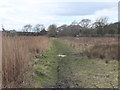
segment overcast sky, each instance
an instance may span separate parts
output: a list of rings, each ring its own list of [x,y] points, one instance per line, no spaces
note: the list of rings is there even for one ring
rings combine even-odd
[[[118,0],[0,0],[0,24],[3,24],[6,30],[7,29],[14,29],[19,30],[26,24],[33,24],[31,25],[39,24],[43,24],[47,27],[51,24],[55,24],[59,26],[59,25],[66,24],[71,24],[71,22],[75,20],[78,21],[79,21],[86,18],[93,20],[93,21],[98,18],[102,16],[106,16],[109,17],[109,22],[111,22],[113,23],[118,21]]]

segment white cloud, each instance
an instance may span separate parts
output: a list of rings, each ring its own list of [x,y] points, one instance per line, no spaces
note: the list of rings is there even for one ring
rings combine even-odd
[[[0,0],[0,22],[1,20],[0,24],[3,24],[6,28],[7,29],[14,29],[12,28],[18,29],[18,28],[20,29],[23,25],[31,23],[30,24],[44,23],[48,24],[51,21],[56,19],[52,16],[48,15],[48,12],[54,12],[54,10],[51,10],[55,7],[53,6],[52,6],[49,4],[48,4],[44,6],[44,4],[42,1],[40,4],[38,0],[35,0],[38,2],[33,3],[33,0],[27,1],[29,0],[10,0],[12,1],[8,0]],[[48,8],[49,10],[49,11],[47,10]],[[44,10],[46,9],[47,11]]]
[[[116,19],[118,17],[117,14],[117,7],[112,8],[108,9],[104,9],[99,11],[97,11],[93,14],[92,15],[78,16],[75,17],[69,16],[69,19],[63,16],[59,17],[51,14],[56,13],[57,9],[56,11],[57,4],[54,4],[54,2],[86,2],[118,2],[118,0],[56,0],[58,1],[54,0],[0,0],[0,24],[2,24],[4,25],[6,29],[21,29],[22,26],[26,24],[33,24],[33,25],[38,23],[41,24],[41,23],[44,24],[48,25],[54,23],[58,24],[59,25],[64,23],[69,23],[69,21],[75,19],[79,20],[83,18],[87,18],[94,19],[98,17],[99,16],[108,16],[108,17]],[[58,8],[59,10],[61,9],[59,8]],[[50,4],[51,3],[53,4]]]
[[[79,20],[85,18],[91,19],[91,20],[95,21],[97,18],[107,16],[109,18],[109,22],[117,22],[118,20],[118,7],[112,7],[114,8],[105,9],[97,11],[90,15],[78,16],[72,17],[76,20]]]

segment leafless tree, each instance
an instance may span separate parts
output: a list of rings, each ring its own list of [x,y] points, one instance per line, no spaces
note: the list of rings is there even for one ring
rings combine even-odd
[[[94,28],[98,29],[97,30],[97,34],[99,34],[103,36],[104,34],[104,27],[108,24],[107,20],[108,22],[108,17],[101,17],[95,20],[97,21],[93,24]]]
[[[45,29],[45,26],[42,24],[36,24],[34,28],[32,29],[36,32],[39,32]]]
[[[26,24],[28,25],[23,26],[23,32],[31,32],[32,28],[32,25],[30,24]]]
[[[79,23],[80,26],[84,28],[88,28],[90,26],[91,20],[89,19],[82,19]]]

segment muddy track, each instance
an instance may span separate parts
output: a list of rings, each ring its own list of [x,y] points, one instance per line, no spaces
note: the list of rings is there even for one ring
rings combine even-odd
[[[58,64],[57,69],[57,74],[58,72],[57,77],[56,89],[57,88],[69,88],[69,83],[68,85],[67,80],[63,80],[62,70],[61,69],[61,65],[64,63],[62,59]]]
[[[62,73],[61,66],[63,62],[63,60],[62,60],[58,63],[57,70],[57,77],[56,88],[67,88],[68,86],[63,84],[63,79],[62,81],[63,76],[62,78]]]
[[[57,69],[57,74],[58,72],[57,77],[56,89],[57,88],[71,88],[71,86],[76,87],[80,86],[79,85],[79,82],[73,79],[74,75],[74,72],[73,74],[70,64],[72,63],[68,62],[65,62],[64,58],[62,58],[58,64]]]

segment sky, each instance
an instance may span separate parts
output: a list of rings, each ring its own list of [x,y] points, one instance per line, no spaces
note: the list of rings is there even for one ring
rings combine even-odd
[[[43,25],[47,28],[49,25],[53,24],[57,24],[55,25],[59,26],[63,24],[71,24],[74,20],[78,22],[82,20],[83,19],[90,19],[93,21],[94,21],[100,17],[106,16],[109,17],[109,23],[113,23],[118,21],[118,0],[0,0],[0,24],[2,24],[3,25],[5,29],[11,30],[13,29],[17,30],[21,30],[24,25],[28,24],[32,24],[33,26],[37,24],[45,24]],[[1,25],[0,27],[1,29]]]

